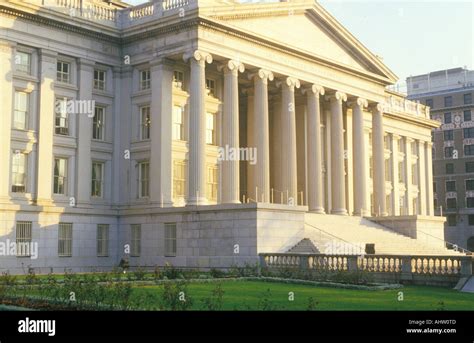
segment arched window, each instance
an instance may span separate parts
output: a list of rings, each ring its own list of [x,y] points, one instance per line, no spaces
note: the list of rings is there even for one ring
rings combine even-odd
[[[472,251],[470,252],[474,251],[474,236],[472,237],[470,237],[467,241],[467,250]]]

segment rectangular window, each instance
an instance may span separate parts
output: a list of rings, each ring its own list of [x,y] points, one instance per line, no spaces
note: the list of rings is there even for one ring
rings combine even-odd
[[[63,195],[66,194],[67,190],[67,169],[68,163],[67,159],[63,158],[55,158],[54,163],[54,183],[53,190],[54,194],[59,194]]]
[[[433,99],[426,99],[425,103],[426,105],[427,106],[431,108],[433,108]]]
[[[16,224],[16,257],[28,257],[32,255],[30,250],[32,241],[32,222],[28,221],[18,221]]]
[[[446,200],[446,204],[448,209],[456,209],[457,207],[457,199],[455,198],[447,198]]]
[[[104,107],[96,106],[94,110],[93,127],[93,139],[102,141],[105,140],[105,109]]]
[[[453,157],[454,147],[446,147],[444,148],[445,154],[445,158],[451,158]]]
[[[437,186],[436,182],[433,182],[433,192],[436,193],[437,191]]]
[[[184,108],[180,106],[173,106],[173,128],[172,135],[174,140],[184,140],[184,112]]]
[[[211,79],[206,79],[206,87],[207,95],[211,96],[215,96],[215,80]]]
[[[446,141],[450,141],[454,139],[454,137],[453,130],[448,130],[444,131],[444,140]]]
[[[165,233],[164,231],[165,239],[165,256],[176,256],[177,252],[177,232],[176,223],[166,223],[165,226]]]
[[[471,115],[471,110],[466,110],[463,112],[464,116],[464,120],[465,122],[470,121],[471,121],[472,116]]]
[[[453,104],[452,100],[453,102],[452,96],[448,96],[444,97],[444,106],[447,107],[451,107]]]
[[[141,225],[139,224],[132,224],[131,227],[131,244],[130,255],[133,257],[139,257],[141,254]]]
[[[183,197],[185,197],[186,191],[186,162],[184,161],[175,161],[173,167],[173,194],[174,198]]]
[[[463,130],[463,134],[464,138],[474,138],[474,127],[470,127],[472,128],[464,128]]]
[[[208,166],[207,185],[207,196],[209,200],[213,201],[217,201],[218,193],[218,166],[216,165],[210,165],[212,166]]]
[[[150,166],[148,161],[144,162],[140,162],[138,165],[138,172],[139,176],[138,183],[138,197],[141,198],[148,197],[149,195],[149,166]]]
[[[31,54],[23,52],[17,51],[15,55],[15,71],[27,74],[31,74]]]
[[[447,215],[447,224],[449,227],[453,227],[457,225],[456,216],[457,215],[449,214],[451,215]]]
[[[148,106],[144,106],[140,108],[140,136],[141,140],[146,140],[150,139],[150,134],[151,118],[150,107]]]
[[[97,256],[100,257],[107,257],[109,254],[109,225],[107,224],[98,224],[97,227]]]
[[[65,97],[64,99],[60,99],[56,101],[55,118],[55,133],[59,135],[69,135],[69,119],[67,107],[68,101]]]
[[[206,113],[206,144],[212,145],[216,145],[216,118],[215,114],[211,113]]]
[[[468,215],[468,225],[470,226],[474,226],[474,215]]]
[[[100,198],[103,197],[104,175],[104,163],[100,162],[93,162],[92,165],[92,183],[91,196]]]
[[[29,93],[23,92],[15,91],[14,102],[14,111],[13,124],[13,128],[21,130],[26,130],[28,127],[28,115],[29,97]]]
[[[472,94],[470,93],[465,94],[463,96],[464,104],[472,104]]]
[[[63,257],[71,257],[72,255],[72,232],[73,224],[71,223],[59,223],[58,232],[58,256]]]
[[[27,168],[27,154],[23,153],[14,153],[12,160],[12,187],[11,191],[14,193],[26,193]]]
[[[446,192],[455,192],[456,190],[456,182],[454,181],[446,181]]]
[[[467,197],[466,200],[466,207],[469,208],[474,208],[474,197]]]
[[[183,90],[184,84],[184,73],[180,71],[176,71],[176,69],[173,74],[173,86],[178,89]]]
[[[106,71],[102,70],[95,69],[94,72],[94,89],[104,91],[106,88]]]
[[[144,70],[140,71],[140,90],[145,90],[150,89],[151,83],[151,77],[150,70],[148,69],[146,70]]]
[[[474,155],[474,145],[472,144],[470,145],[464,145],[464,155],[466,156],[470,156]]]
[[[474,179],[467,179],[469,180],[465,180],[466,187],[466,191],[473,191],[474,189]]]
[[[66,83],[70,83],[70,73],[71,69],[70,67],[70,63],[59,61],[57,63],[57,81],[60,82]]]
[[[446,166],[446,174],[454,174],[454,164],[450,163],[447,163]]]
[[[447,124],[452,123],[452,118],[451,113],[445,113],[444,116],[444,123]]]
[[[469,173],[474,172],[474,162],[467,162],[466,161],[465,166],[466,173]]]

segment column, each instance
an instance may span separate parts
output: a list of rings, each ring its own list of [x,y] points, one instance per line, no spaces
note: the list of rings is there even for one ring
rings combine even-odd
[[[247,140],[247,147],[250,149],[255,149],[256,145],[255,140],[256,133],[254,126],[254,92],[253,88],[244,90],[247,95],[247,116],[246,120],[247,124],[246,136]],[[246,177],[246,184],[247,190],[246,199],[251,199],[255,198],[255,183],[254,179],[256,164],[251,164],[250,161],[246,161],[247,174]],[[258,161],[258,155],[257,157],[257,163]]]
[[[405,194],[406,202],[406,211],[403,213],[406,215],[413,215],[414,211],[412,201],[413,184],[412,183],[412,156],[411,145],[413,141],[410,137],[405,137],[405,165],[406,187],[406,196]]]
[[[427,215],[427,186],[426,173],[425,162],[426,164],[425,155],[425,142],[420,140],[417,141],[418,163],[418,173],[419,179],[418,177],[419,197],[420,215]]]
[[[308,203],[309,211],[322,214],[325,213],[323,202],[322,160],[321,116],[320,99],[320,95],[324,95],[325,91],[323,87],[316,85],[312,85],[311,87],[303,90],[303,91],[307,96],[307,156],[308,160],[307,165],[307,177],[308,183],[307,187],[308,191]]]
[[[77,180],[77,197],[76,201],[77,207],[90,204],[92,171],[91,151],[92,131],[92,118],[84,114],[75,114],[78,116],[77,121],[78,125],[77,140],[77,152],[76,175],[78,175]],[[92,90],[94,70],[94,62],[86,59],[81,58],[78,63],[79,67],[79,91],[78,100],[84,101],[92,101]]]
[[[199,205],[207,203],[206,194],[206,154],[205,149],[206,145],[205,140],[206,118],[205,103],[206,94],[205,89],[205,63],[212,63],[213,59],[211,55],[202,51],[197,50],[190,54],[185,54],[184,61],[191,61],[190,89],[189,108],[189,130],[190,134],[189,141],[188,185],[188,205]]]
[[[11,149],[11,121],[13,113],[13,80],[14,60],[13,56],[15,43],[8,41],[0,40],[0,65],[2,66],[0,69],[0,102],[3,113],[2,118],[2,125],[0,125],[0,161],[1,165],[0,172],[0,199],[8,200],[10,191],[9,187],[10,183],[11,163],[12,156]]]
[[[150,184],[150,199],[152,203],[165,207],[172,206],[172,111],[172,93],[173,71],[173,62],[164,58],[159,58],[151,62],[151,90],[152,94],[151,109],[151,119],[150,136],[151,142],[150,165],[150,176],[152,181]]]
[[[383,104],[376,104],[372,110],[372,136],[373,164],[374,176],[373,183],[375,212],[377,216],[387,216],[386,205],[385,176],[385,163],[384,138],[383,115]]]
[[[119,115],[124,110],[121,106],[121,97],[120,95],[122,90],[121,71],[121,66],[113,66],[113,90],[114,94],[113,107],[113,145],[113,168],[114,172],[112,174],[112,201],[114,205],[120,205],[120,197],[121,187],[119,170],[121,169],[121,161],[124,157],[121,147],[121,140],[125,137],[121,137],[120,132],[123,124]]]
[[[257,197],[256,201],[269,202],[270,200],[270,161],[269,146],[268,91],[268,81],[272,81],[274,77],[272,72],[266,70],[260,69],[256,75],[252,75],[254,82],[254,137],[254,141],[257,152],[257,165],[253,168],[254,172],[255,196]],[[253,197],[251,192],[251,197]]]
[[[347,212],[345,199],[344,154],[344,139],[343,116],[343,110],[342,106],[344,101],[347,101],[347,95],[341,92],[337,92],[330,97],[331,111],[331,170],[332,178],[331,182],[332,188],[332,214],[347,215]]]
[[[433,166],[432,151],[433,143],[430,141],[425,142],[425,161],[426,175],[427,205],[427,215],[434,216],[434,205],[433,182]]]
[[[224,67],[224,93],[223,116],[223,122],[222,126],[223,130],[222,141],[223,148],[230,151],[239,152],[239,102],[238,73],[244,72],[245,68],[243,64],[237,61],[229,60]],[[233,160],[222,160],[222,203],[240,203],[240,180],[239,167],[240,161],[236,152]]]
[[[38,130],[39,134],[38,153],[38,161],[37,204],[50,204],[52,196],[53,162],[53,139],[54,129],[55,107],[55,102],[54,83],[56,78],[57,58],[57,53],[49,50],[42,49],[40,52],[40,73],[41,77],[40,81],[39,106],[39,125]],[[86,188],[90,191],[90,185]],[[91,88],[91,84],[87,87]]]
[[[282,121],[282,129],[281,133],[282,145],[282,191],[288,194],[287,204],[290,204],[290,199],[295,206],[298,200],[297,179],[297,154],[296,131],[296,121],[295,88],[300,88],[300,81],[291,77],[287,77],[284,82],[278,82],[282,89],[282,111],[281,115]]]
[[[367,202],[368,186],[368,172],[366,168],[366,151],[365,136],[363,112],[364,107],[368,106],[367,100],[360,98],[351,103],[353,119],[353,166],[354,170],[353,174],[354,190],[354,215],[365,216],[370,216],[370,210]]]
[[[399,144],[400,136],[395,134],[391,134],[391,140],[392,162],[392,166],[391,164],[392,172],[393,189],[392,192],[392,216],[396,216],[400,215],[400,205],[399,198],[400,200],[399,179],[399,147],[398,149]]]

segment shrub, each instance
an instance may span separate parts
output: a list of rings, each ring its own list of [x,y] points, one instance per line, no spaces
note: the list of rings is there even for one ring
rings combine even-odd
[[[223,291],[222,287],[221,283],[217,284],[215,288],[213,289],[211,297],[203,299],[202,301],[204,306],[202,307],[210,311],[217,311],[222,309],[223,303],[223,296],[225,292]]]
[[[212,278],[221,278],[225,276],[225,272],[224,272],[221,270],[214,268],[213,267],[210,271],[210,274]]]
[[[307,309],[308,311],[312,311],[316,310],[317,305],[319,305],[319,302],[315,301],[316,300],[312,297],[309,297],[308,300]]]
[[[261,294],[261,296],[257,306],[259,310],[266,311],[273,311],[281,309],[276,305],[276,303],[275,305],[271,299],[271,293],[270,289],[267,289],[267,291]]]
[[[169,263],[167,262],[164,267],[163,270],[163,276],[167,278],[168,279],[176,279],[179,277],[180,273],[178,269],[174,267]]]
[[[163,291],[161,295],[160,306],[160,310],[170,310],[174,311],[179,310],[187,310],[191,308],[193,304],[193,300],[187,293],[187,283],[183,281],[178,282],[167,282],[163,284]]]

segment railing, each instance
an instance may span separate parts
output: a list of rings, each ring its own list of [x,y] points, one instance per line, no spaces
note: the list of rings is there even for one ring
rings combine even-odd
[[[386,96],[384,104],[384,112],[391,112],[408,113],[408,114],[428,119],[430,118],[430,108],[417,102],[412,101],[407,99],[403,97],[392,94],[393,95]]]

